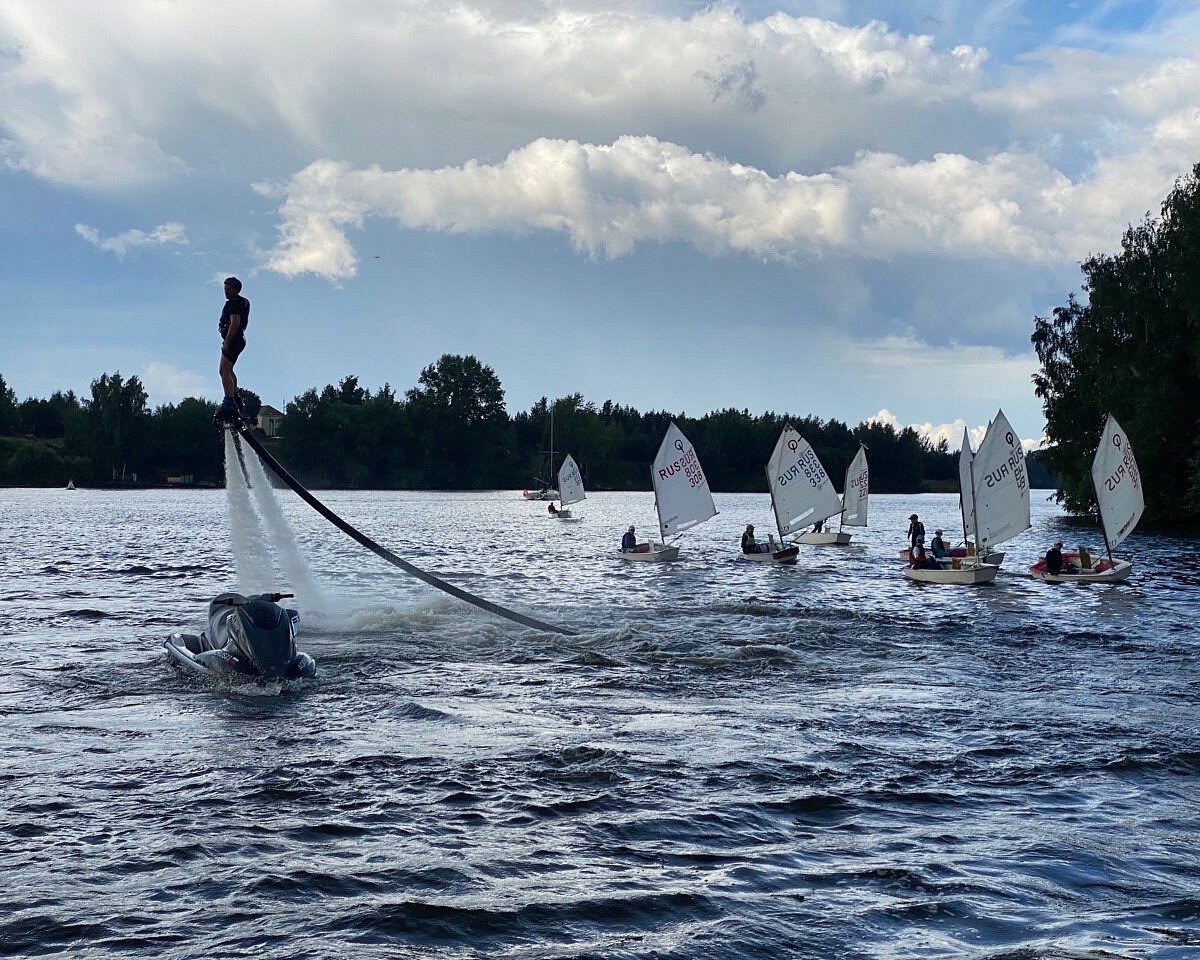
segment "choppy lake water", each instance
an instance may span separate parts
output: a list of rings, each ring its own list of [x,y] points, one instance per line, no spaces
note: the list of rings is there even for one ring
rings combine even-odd
[[[0,553],[0,955],[92,957],[765,958],[1193,958],[1200,956],[1199,671],[1196,663],[1199,567],[1195,541],[1135,533],[1119,552],[1136,563],[1125,586],[1042,585],[1023,573],[1054,538],[1100,546],[1095,528],[1069,521],[1035,491],[1034,528],[1009,545],[1004,573],[988,587],[921,586],[904,581],[896,555],[911,511],[953,532],[958,516],[955,496],[871,497],[871,526],[847,549],[804,547],[794,569],[734,562],[743,524],[772,527],[767,495],[717,495],[720,516],[685,536],[679,564],[635,566],[614,556],[624,527],[654,528],[651,494],[591,494],[568,525],[511,491],[470,494],[335,492],[319,494],[335,511],[402,556],[489,598],[579,631],[569,639],[521,628],[446,598],[363,551],[286,491],[275,494],[304,561],[302,647],[318,660],[318,680],[288,691],[215,690],[175,673],[160,646],[169,631],[201,629],[208,598],[229,588],[295,587],[296,569],[252,583],[253,516],[219,491],[131,492],[0,490],[4,548]]]

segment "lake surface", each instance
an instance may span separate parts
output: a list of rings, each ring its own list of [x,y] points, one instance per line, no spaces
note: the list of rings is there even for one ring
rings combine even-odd
[[[1196,541],[1135,533],[1119,552],[1136,563],[1127,585],[1044,585],[1023,573],[1054,539],[1101,548],[1095,527],[1069,520],[1035,491],[1033,529],[1009,544],[1004,572],[987,587],[921,586],[904,580],[896,554],[912,511],[958,540],[955,496],[870,497],[871,524],[846,548],[803,547],[796,568],[737,563],[737,540],[746,522],[773,529],[767,495],[717,495],[720,516],[684,536],[676,565],[629,565],[614,554],[623,528],[655,529],[651,494],[591,494],[568,525],[513,492],[459,493],[322,492],[331,508],[397,554],[486,597],[579,632],[571,638],[522,628],[445,597],[366,552],[285,490],[268,505],[236,490],[131,492],[0,490],[4,550],[0,551],[0,955],[81,957],[760,958],[1194,958],[1200,955],[1200,671],[1196,660],[1200,575]],[[171,630],[199,631],[211,596],[236,589],[297,588],[305,648],[319,662],[319,678],[293,689],[213,689],[173,671],[161,646]]]

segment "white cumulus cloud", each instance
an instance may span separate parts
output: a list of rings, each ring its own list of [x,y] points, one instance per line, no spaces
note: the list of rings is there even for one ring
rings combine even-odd
[[[512,152],[500,163],[469,162],[452,168],[387,170],[327,160],[315,161],[283,184],[259,184],[263,195],[282,197],[278,243],[267,259],[268,268],[290,276],[308,272],[334,279],[354,276],[357,259],[347,232],[370,216],[394,220],[405,228],[467,233],[550,231],[566,235],[575,249],[591,257],[615,258],[630,254],[640,243],[685,243],[710,256],[744,254],[767,260],[788,261],[844,252],[868,260],[915,254],[954,259],[1070,262],[1120,231],[1113,217],[1130,211],[1097,208],[1095,182],[1075,184],[1032,154],[1001,153],[980,162],[952,153],[911,164],[892,154],[865,153],[851,164],[810,176],[790,171],[780,176],[648,136],[627,136],[605,146],[542,138]]]
[[[214,378],[205,378],[191,371],[182,369],[168,363],[159,361],[150,361],[140,377],[152,404],[177,402],[188,397],[202,397],[208,394],[219,393],[221,387]]]
[[[172,221],[160,225],[148,232],[137,229],[131,229],[110,237],[104,237],[93,227],[83,224],[75,224],[76,234],[100,250],[113,253],[118,257],[122,257],[131,250],[146,247],[187,246],[189,242],[183,223]]]

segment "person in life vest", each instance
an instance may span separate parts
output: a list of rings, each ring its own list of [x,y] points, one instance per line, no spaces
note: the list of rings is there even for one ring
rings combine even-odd
[[[754,525],[748,524],[741,537],[741,549],[744,554],[750,554],[764,551],[767,548],[757,543],[754,532]]]
[[[234,422],[242,415],[237,392],[238,384],[234,367],[246,344],[245,331],[248,324],[250,305],[248,300],[241,295],[242,283],[238,278],[230,276],[224,282],[224,292],[226,299],[217,327],[222,341],[219,370],[224,396],[214,421]]]
[[[636,551],[637,547],[635,532],[635,528],[632,524],[622,537],[621,546],[621,552]]]
[[[930,545],[930,551],[936,559],[941,559],[947,557],[949,552],[943,538],[943,531],[940,529],[935,529],[935,533]]]
[[[548,504],[548,514],[554,515],[559,512],[556,508],[552,501],[551,503]]]
[[[911,564],[912,569],[940,569],[940,565],[928,555],[924,543],[924,539],[923,535],[919,535],[910,549]]]
[[[918,515],[915,513],[909,516],[910,522],[907,534],[909,542],[911,547],[915,545],[918,537],[923,541],[925,534],[925,529],[922,523],[918,520]]]

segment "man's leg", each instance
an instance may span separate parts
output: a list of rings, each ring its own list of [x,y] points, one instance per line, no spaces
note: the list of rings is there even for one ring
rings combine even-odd
[[[233,364],[226,355],[222,351],[219,368],[219,372],[223,387],[225,397],[235,397],[237,389],[237,380]]]

